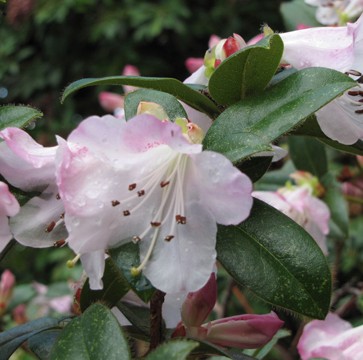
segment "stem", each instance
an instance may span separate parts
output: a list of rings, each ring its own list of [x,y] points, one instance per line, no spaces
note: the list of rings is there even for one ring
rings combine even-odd
[[[361,197],[357,197],[349,195],[346,195],[344,196],[347,201],[363,205],[363,199]]]
[[[163,340],[163,329],[162,324],[163,326],[162,311],[162,306],[165,297],[165,293],[157,289],[150,301],[150,351],[156,348]]]

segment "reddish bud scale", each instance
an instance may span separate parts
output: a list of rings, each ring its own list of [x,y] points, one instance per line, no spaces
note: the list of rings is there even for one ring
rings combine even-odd
[[[226,57],[228,57],[236,52],[240,49],[240,47],[237,41],[234,37],[228,37],[223,46],[223,50],[225,51]]]

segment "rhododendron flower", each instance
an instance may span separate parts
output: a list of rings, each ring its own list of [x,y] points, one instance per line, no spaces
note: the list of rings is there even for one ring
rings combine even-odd
[[[347,72],[354,78],[360,77],[363,72],[363,17],[361,16],[356,23],[341,27],[332,27],[312,28],[280,34],[284,44],[284,50],[283,59],[297,69],[319,66],[330,68],[343,72]],[[357,86],[347,92],[342,96],[331,102],[316,112],[318,122],[323,132],[332,139],[347,145],[352,144],[363,137],[363,112],[361,99],[363,95],[363,88],[358,78]]]
[[[0,252],[2,251],[12,238],[12,236],[9,225],[9,221],[8,216],[15,216],[19,211],[20,207],[16,199],[13,194],[9,191],[8,185],[0,181]]]
[[[337,314],[329,313],[325,320],[313,320],[305,326],[297,347],[302,360],[307,360],[315,358],[322,358],[332,360],[355,360],[363,358],[363,326],[360,326],[353,328],[350,323],[341,319]]]
[[[215,274],[212,274],[204,287],[193,293],[189,293],[182,306],[182,322],[180,322],[171,337],[183,337],[187,336],[204,341],[208,341],[220,346],[240,348],[244,349],[249,348],[254,349],[262,346],[269,342],[279,329],[283,326],[283,322],[273,313],[262,315],[246,314],[224,318],[204,323],[213,308],[217,298],[217,291]]]
[[[37,143],[23,130],[16,128],[8,128],[0,132],[0,137],[4,140],[0,145],[0,174],[12,185],[25,191],[33,191],[40,192],[41,194],[29,200],[26,204],[22,206],[18,214],[10,219],[10,226],[12,234],[16,240],[26,246],[37,247],[46,247],[51,246],[57,241],[66,238],[66,230],[62,219],[62,215],[64,211],[62,203],[59,199],[58,191],[55,181],[55,155],[57,150],[57,146],[47,148]]]
[[[327,253],[326,236],[329,232],[329,225],[330,213],[329,209],[325,203],[319,199],[313,196],[311,187],[307,186],[292,186],[281,188],[277,192],[268,191],[254,191],[252,195],[274,207],[292,219],[305,229],[315,240],[325,255]]]
[[[7,269],[2,273],[0,281],[0,315],[1,317],[4,313],[7,307],[12,295],[13,290],[15,283],[15,277],[13,273],[9,270]]]
[[[82,262],[90,278],[91,288],[98,289],[102,287],[101,279],[103,274],[105,249],[115,247],[132,240],[140,245],[141,264],[131,270],[136,275],[142,270],[155,287],[167,293],[198,290],[208,279],[215,261],[216,224],[238,224],[248,216],[252,205],[251,183],[248,177],[240,172],[223,156],[217,153],[202,150],[202,145],[191,143],[187,133],[183,134],[180,126],[169,122],[163,122],[150,115],[140,115],[125,123],[111,116],[101,118],[93,117],[86,119],[70,135],[67,142],[59,138],[57,177],[60,195],[65,205],[65,220],[69,235],[67,239],[69,246],[79,255],[89,254],[88,260]]]

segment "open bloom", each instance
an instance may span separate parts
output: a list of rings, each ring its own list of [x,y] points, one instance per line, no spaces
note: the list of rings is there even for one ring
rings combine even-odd
[[[252,205],[251,184],[249,178],[240,172],[223,156],[217,153],[202,150],[202,145],[191,143],[178,125],[168,122],[163,122],[150,115],[139,115],[125,123],[111,116],[101,118],[93,117],[86,119],[70,135],[67,142],[60,138],[58,155],[57,180],[60,194],[65,206],[65,220],[69,235],[67,240],[71,248],[78,254],[91,254],[92,261],[82,262],[90,278],[91,288],[101,289],[104,263],[104,250],[132,240],[140,245],[141,264],[131,270],[135,275],[143,270],[155,287],[167,293],[196,290],[205,284],[212,270],[215,260],[216,223],[226,224],[238,224],[248,216]]]
[[[182,322],[179,323],[172,336],[175,337],[182,337],[186,336],[210,342],[220,346],[240,348],[244,349],[249,348],[253,349],[258,348],[266,344],[282,326],[283,322],[273,312],[264,315],[246,314],[224,318],[204,323],[213,308],[217,298],[217,291],[215,274],[213,273],[204,287],[195,292],[189,293],[182,306]]]
[[[305,326],[297,347],[302,360],[307,360],[315,358],[322,358],[332,360],[354,360],[363,358],[363,326],[360,326],[353,328],[350,323],[341,319],[337,314],[329,313],[325,320],[313,320]]]
[[[313,196],[311,187],[307,186],[283,187],[276,192],[268,191],[254,191],[252,195],[274,207],[292,219],[305,229],[315,240],[325,255],[327,253],[326,236],[329,232],[329,225],[330,213],[329,209],[325,203],[319,199]]]
[[[20,208],[18,203],[16,199],[13,194],[9,191],[8,185],[3,182],[0,182],[0,252],[3,250],[10,240],[11,240],[12,236],[8,222],[9,221],[8,216],[14,216],[18,213]]]
[[[39,192],[41,194],[32,198],[24,205],[21,208],[17,215],[10,218],[10,226],[12,234],[16,240],[26,246],[37,247],[46,247],[51,246],[57,241],[66,238],[66,230],[62,219],[63,207],[62,203],[59,199],[58,191],[55,181],[55,155],[57,150],[57,146],[47,148],[37,143],[23,130],[16,128],[7,128],[0,132],[0,136],[4,141],[0,143],[0,174],[12,185],[22,190],[27,191]]]
[[[328,137],[341,143],[349,145],[354,143],[359,139],[363,138],[363,112],[361,99],[363,94],[361,80],[361,76],[363,72],[363,17],[361,16],[355,23],[340,27],[323,27],[304,29],[280,34],[284,44],[283,60],[298,69],[309,67],[325,67],[348,73],[354,78],[358,78],[357,86],[340,97],[331,102],[316,112],[318,122],[322,130]]]

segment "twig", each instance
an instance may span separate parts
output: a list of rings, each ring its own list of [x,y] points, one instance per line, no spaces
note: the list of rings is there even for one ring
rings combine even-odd
[[[150,350],[155,349],[161,343],[163,339],[162,316],[162,306],[165,297],[165,293],[159,290],[157,290],[152,297],[150,301]]]

